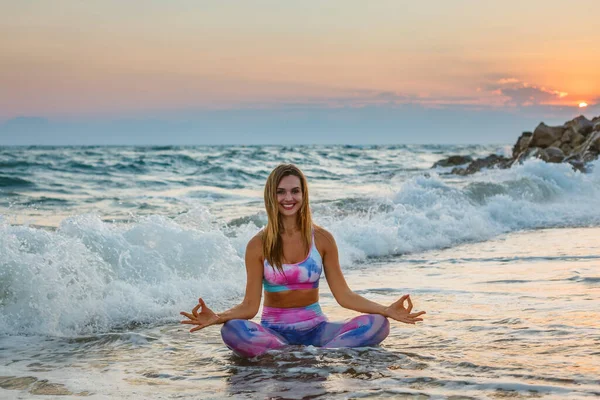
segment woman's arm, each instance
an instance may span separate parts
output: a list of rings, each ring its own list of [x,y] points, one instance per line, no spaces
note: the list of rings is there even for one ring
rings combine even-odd
[[[319,244],[323,254],[323,261],[325,274],[330,288],[334,297],[340,306],[362,313],[375,314],[379,314],[402,322],[414,324],[417,321],[422,321],[422,318],[417,318],[421,315],[426,313],[423,312],[411,314],[412,308],[412,303],[410,298],[407,294],[391,305],[386,306],[367,299],[352,291],[348,286],[340,267],[338,251],[337,245],[332,235],[326,230],[318,227],[315,231],[315,235],[319,240]],[[406,300],[408,304],[407,307],[403,307]]]
[[[384,315],[385,306],[369,300],[353,292],[349,287],[341,270],[339,262],[338,248],[334,238],[328,231],[321,228],[315,230],[315,235],[322,246],[324,270],[329,286],[334,297],[340,306],[362,313],[377,314]]]
[[[247,279],[245,295],[243,301],[238,305],[218,314],[214,312],[206,306],[202,298],[200,298],[198,303],[194,308],[191,313],[181,312],[180,314],[190,319],[181,321],[182,324],[198,325],[189,331],[193,332],[215,324],[221,324],[233,319],[251,319],[257,314],[260,304],[262,292],[263,262],[262,264],[262,239],[260,235],[256,235],[249,242],[246,249],[245,260],[247,275]]]

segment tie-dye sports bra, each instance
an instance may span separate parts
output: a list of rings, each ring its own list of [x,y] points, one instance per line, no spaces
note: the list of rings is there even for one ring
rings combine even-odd
[[[306,259],[298,263],[292,264],[282,264],[283,272],[271,266],[266,259],[264,261],[263,284],[265,292],[278,292],[290,290],[309,289],[318,288],[320,276],[323,268],[322,258],[316,247],[313,231],[311,248]]]

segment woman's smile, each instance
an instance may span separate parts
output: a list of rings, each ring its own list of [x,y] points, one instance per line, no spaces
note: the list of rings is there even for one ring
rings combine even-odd
[[[297,203],[292,203],[288,204],[282,204],[282,205],[284,209],[289,210],[293,209],[296,204]]]

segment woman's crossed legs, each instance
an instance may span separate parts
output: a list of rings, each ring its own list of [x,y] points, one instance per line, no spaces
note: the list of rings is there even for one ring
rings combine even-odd
[[[223,340],[228,347],[237,354],[244,357],[253,357],[263,354],[269,350],[278,349],[287,345],[310,345],[328,348],[353,347],[373,346],[379,344],[388,336],[390,327],[387,318],[374,314],[359,315],[345,322],[321,322],[317,325],[305,330],[300,330],[280,325],[263,326],[248,320],[230,320],[223,325],[221,332]]]

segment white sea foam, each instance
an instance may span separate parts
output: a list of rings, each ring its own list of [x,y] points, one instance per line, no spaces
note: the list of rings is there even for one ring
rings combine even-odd
[[[470,177],[459,187],[447,183],[437,175],[421,176],[408,181],[387,201],[391,211],[380,213],[373,212],[347,216],[339,219],[323,216],[322,221],[324,226],[332,231],[338,242],[342,264],[351,265],[368,257],[383,256],[448,247],[468,241],[483,241],[503,233],[519,230],[574,226],[596,226],[600,224],[600,217],[595,206],[600,200],[600,162],[596,163],[594,170],[588,174],[578,173],[567,164],[548,164],[538,160],[532,160],[508,170],[492,170]]]
[[[181,310],[189,310],[199,295],[218,308],[241,292],[242,286],[243,262],[227,237],[218,229],[190,228],[164,217],[154,216],[141,219],[134,224],[123,226],[104,223],[96,216],[84,215],[66,219],[55,232],[22,226],[0,225],[0,302],[2,310],[0,317],[0,334],[19,334],[78,335],[104,331],[136,322],[157,322],[164,319],[173,320]]]

